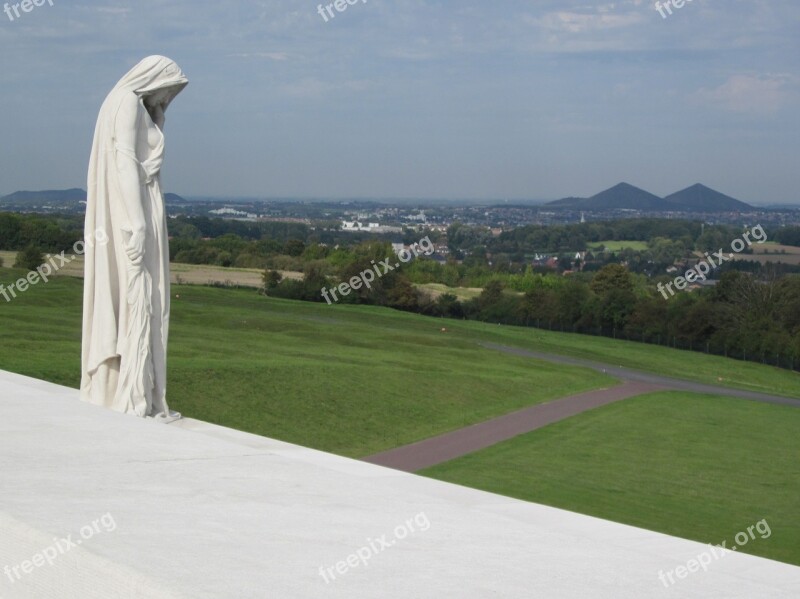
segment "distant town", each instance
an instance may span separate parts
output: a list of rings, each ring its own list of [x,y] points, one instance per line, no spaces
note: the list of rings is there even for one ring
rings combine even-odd
[[[560,225],[633,218],[654,218],[701,221],[710,225],[722,224],[744,226],[760,223],[765,226],[780,227],[800,224],[800,205],[754,206],[740,201],[698,184],[664,198],[656,196],[626,183],[622,183],[588,198],[567,198],[551,202],[511,201],[459,202],[450,200],[278,199],[193,197],[187,198],[171,193],[165,195],[170,217],[197,216],[256,222],[263,221],[300,223],[351,232],[400,234],[406,229],[444,231],[453,223],[490,228],[495,235],[526,225]],[[87,193],[81,189],[30,191],[21,191],[0,197],[0,209],[19,212],[82,214]]]
[[[503,202],[465,203],[402,201],[185,198],[167,193],[170,259],[177,284],[254,288],[269,297],[310,302],[371,304],[431,316],[553,329],[681,347],[793,368],[800,362],[800,338],[788,333],[793,325],[800,271],[800,210],[794,207],[755,207],[698,184],[662,198],[623,182],[589,198],[567,198],[546,203]],[[0,199],[0,265],[36,269],[46,256],[72,247],[84,237],[84,189],[18,193]],[[741,336],[741,323],[748,319],[772,331],[769,344],[753,344]],[[764,309],[762,299],[768,297],[773,307]]]

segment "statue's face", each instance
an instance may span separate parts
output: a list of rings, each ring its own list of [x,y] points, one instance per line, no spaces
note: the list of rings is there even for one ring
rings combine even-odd
[[[150,94],[146,95],[144,99],[145,105],[149,108],[153,108],[160,105],[164,104],[170,95],[170,89],[168,88],[156,90]]]

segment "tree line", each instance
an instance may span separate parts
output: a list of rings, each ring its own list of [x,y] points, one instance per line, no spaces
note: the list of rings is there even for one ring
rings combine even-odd
[[[797,266],[751,262],[728,262],[716,270],[720,278],[716,287],[681,293],[666,301],[655,289],[656,283],[668,281],[663,269],[681,256],[725,246],[740,233],[736,228],[703,226],[699,223],[653,219],[626,220],[555,227],[526,226],[494,236],[485,229],[453,224],[446,235],[452,253],[446,262],[420,258],[377,279],[370,288],[361,288],[340,301],[380,305],[437,317],[469,319],[631,339],[797,368],[800,363],[800,279]],[[170,221],[172,261],[265,269],[263,292],[271,296],[322,302],[321,289],[347,280],[393,254],[391,242],[398,238],[369,239],[365,235],[322,229],[301,223],[231,221],[201,217],[180,217]],[[83,217],[0,213],[0,249],[21,251],[22,262],[38,263],[42,252],[55,253],[70,249],[83,235]],[[588,251],[582,262],[571,251],[586,251],[591,243],[619,239],[645,241],[646,250]],[[419,288],[430,283],[483,289],[474,299],[460,299],[452,293],[435,294]],[[787,227],[768,232],[769,238],[787,245],[800,245],[800,227]],[[564,250],[557,267],[531,264],[529,252]],[[421,233],[409,230],[401,238],[406,244],[418,239]],[[302,271],[301,279],[283,278],[282,271]],[[440,234],[429,232],[433,242],[441,240]]]
[[[777,276],[767,270],[757,275],[728,269],[715,287],[680,293],[666,301],[656,290],[653,279],[634,273],[622,264],[610,263],[595,272],[567,276],[529,271],[521,275],[494,276],[490,273],[479,295],[471,299],[460,299],[453,293],[434,294],[418,287],[419,275],[439,267],[452,270],[454,279],[462,265],[439,265],[428,259],[419,259],[376,280],[371,289],[363,288],[340,299],[340,303],[380,305],[435,317],[465,319],[619,338],[763,362],[786,368],[800,369],[800,276]],[[263,294],[275,297],[322,302],[321,290],[357,275],[390,254],[391,247],[386,244],[367,243],[354,248],[351,257],[327,272],[318,264],[310,266],[300,280],[282,278],[277,270],[265,270]]]

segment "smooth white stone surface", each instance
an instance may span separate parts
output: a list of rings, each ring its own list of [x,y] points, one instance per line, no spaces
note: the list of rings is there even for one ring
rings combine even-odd
[[[452,485],[188,419],[167,426],[78,401],[78,391],[0,371],[0,569],[29,560],[59,537],[79,538],[80,528],[110,512],[117,530],[98,534],[14,583],[0,570],[0,598],[84,599],[135,598],[230,598],[525,597],[567,598],[720,597],[800,597],[800,568],[738,553],[729,554],[666,590],[657,577],[659,570],[671,570],[707,550],[705,545],[552,508]],[[392,539],[396,527],[423,511],[431,528],[411,535],[327,583],[319,573],[320,566],[332,567],[383,534]]]

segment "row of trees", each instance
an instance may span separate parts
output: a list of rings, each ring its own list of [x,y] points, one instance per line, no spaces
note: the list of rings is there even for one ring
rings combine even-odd
[[[655,289],[651,281],[619,264],[608,264],[595,273],[565,277],[552,274],[528,273],[528,289],[522,292],[509,289],[501,278],[489,279],[478,297],[464,301],[449,293],[433,297],[415,287],[409,274],[415,267],[424,269],[429,261],[421,259],[374,281],[371,289],[363,288],[339,299],[343,303],[363,303],[381,305],[438,317],[472,319],[512,325],[530,326],[634,340],[759,361],[790,368],[800,368],[800,277],[790,276],[761,280],[749,274],[736,271],[725,272],[716,288],[680,293],[666,301]],[[366,244],[358,248],[356,259],[341,268],[334,277],[327,276],[318,268],[309,268],[303,280],[282,280],[277,271],[265,271],[265,293],[271,296],[322,302],[321,290],[357,275],[385,257],[389,249],[383,244]]]
[[[10,213],[0,213],[0,250],[22,250],[28,247],[34,247],[46,252],[55,253],[69,249],[79,240],[83,238],[83,231],[84,225],[82,217],[72,216],[57,217]]]
[[[446,237],[453,257],[458,259],[458,265],[414,267],[409,275],[415,283],[438,282],[453,286],[483,286],[492,276],[501,277],[510,288],[526,292],[530,287],[529,271],[546,272],[555,269],[530,266],[534,256],[541,253],[559,257],[555,270],[597,270],[609,262],[624,262],[631,271],[651,276],[660,273],[677,260],[690,257],[693,251],[715,250],[726,245],[741,232],[729,226],[703,226],[696,222],[660,219],[624,219],[624,220],[557,226],[530,225],[505,232],[495,238],[487,228],[454,224],[449,227]],[[170,221],[170,259],[176,262],[236,267],[302,271],[315,266],[325,274],[335,274],[333,266],[347,260],[346,249],[369,240],[414,242],[421,234],[410,229],[399,235],[378,237],[365,233],[350,233],[293,222],[250,222],[203,217],[180,216]],[[61,217],[0,213],[0,249],[17,250],[32,246],[46,252],[57,252],[69,248],[82,236],[83,222],[79,216]],[[646,249],[624,249],[611,253],[593,249],[580,261],[575,261],[575,254],[598,242],[607,240],[645,241]],[[785,243],[800,243],[800,227],[790,227],[767,233]],[[426,231],[435,244],[446,238],[441,232]],[[345,254],[336,254],[345,247]]]
[[[704,227],[690,222],[641,219],[560,227],[523,227],[494,238],[484,229],[453,225],[447,235],[452,250],[467,254],[462,262],[451,260],[445,263],[419,258],[340,299],[344,302],[377,304],[439,317],[464,318],[628,338],[765,361],[791,367],[800,364],[800,277],[785,275],[799,269],[786,265],[761,265],[755,262],[730,262],[717,269],[722,278],[715,288],[679,294],[666,302],[653,286],[667,277],[651,276],[687,252],[725,247],[740,231],[724,227]],[[333,231],[320,231],[299,223],[247,223],[194,217],[175,219],[170,247],[172,261],[266,268],[264,291],[273,296],[323,302],[321,290],[356,276],[394,253],[389,241],[358,241],[360,236]],[[83,223],[80,217],[51,217],[0,213],[0,249],[21,251],[16,266],[34,268],[42,262],[41,252],[56,253],[70,248],[82,237]],[[646,241],[647,250],[589,254],[592,264],[580,264],[571,253],[561,254],[560,266],[578,271],[564,277],[549,268],[532,266],[525,252],[541,244],[560,248],[617,238]],[[477,298],[463,302],[450,293],[434,297],[418,290],[417,284],[438,283],[453,287],[478,287],[484,289]],[[800,227],[788,227],[768,234],[778,242],[800,244]],[[288,270],[305,272],[301,280],[283,279],[278,272]],[[415,241],[419,233],[407,232],[403,241]]]
[[[795,226],[793,227],[784,227],[776,231],[774,238],[777,243],[787,245],[796,246],[800,246],[800,227]]]
[[[277,271],[267,269],[264,274],[264,292],[271,296],[309,301],[325,301],[321,292],[323,288],[330,288],[340,281],[346,281],[358,276],[365,271],[374,271],[375,266],[393,254],[391,244],[384,242],[366,242],[351,248],[342,248],[331,251],[323,258],[309,263],[305,270],[303,280],[283,279]],[[417,291],[403,268],[397,268],[386,272],[374,278],[369,287],[363,286],[340,299],[344,303],[359,303],[381,305],[409,311],[419,311],[424,299]]]
[[[515,256],[523,256],[535,253],[557,253],[586,251],[593,244],[605,241],[643,241],[651,247],[655,240],[667,240],[682,251],[691,250],[707,251],[724,247],[741,234],[739,227],[724,225],[704,225],[698,221],[640,218],[565,225],[530,225],[516,228],[494,237],[484,228],[467,226],[457,223],[448,228],[448,239],[452,250],[470,252],[477,247],[483,247],[492,254],[500,253]],[[781,229],[783,236],[789,237],[791,228]]]
[[[487,248],[493,252],[514,253],[583,251],[587,250],[589,244],[610,240],[647,241],[657,237],[662,237],[680,241],[687,246],[692,245],[703,233],[701,223],[690,221],[647,218],[625,219],[566,225],[529,225],[501,233],[498,237],[488,239]],[[460,245],[457,239],[453,244],[459,249],[469,249]],[[466,234],[461,230],[461,238],[467,238]]]

